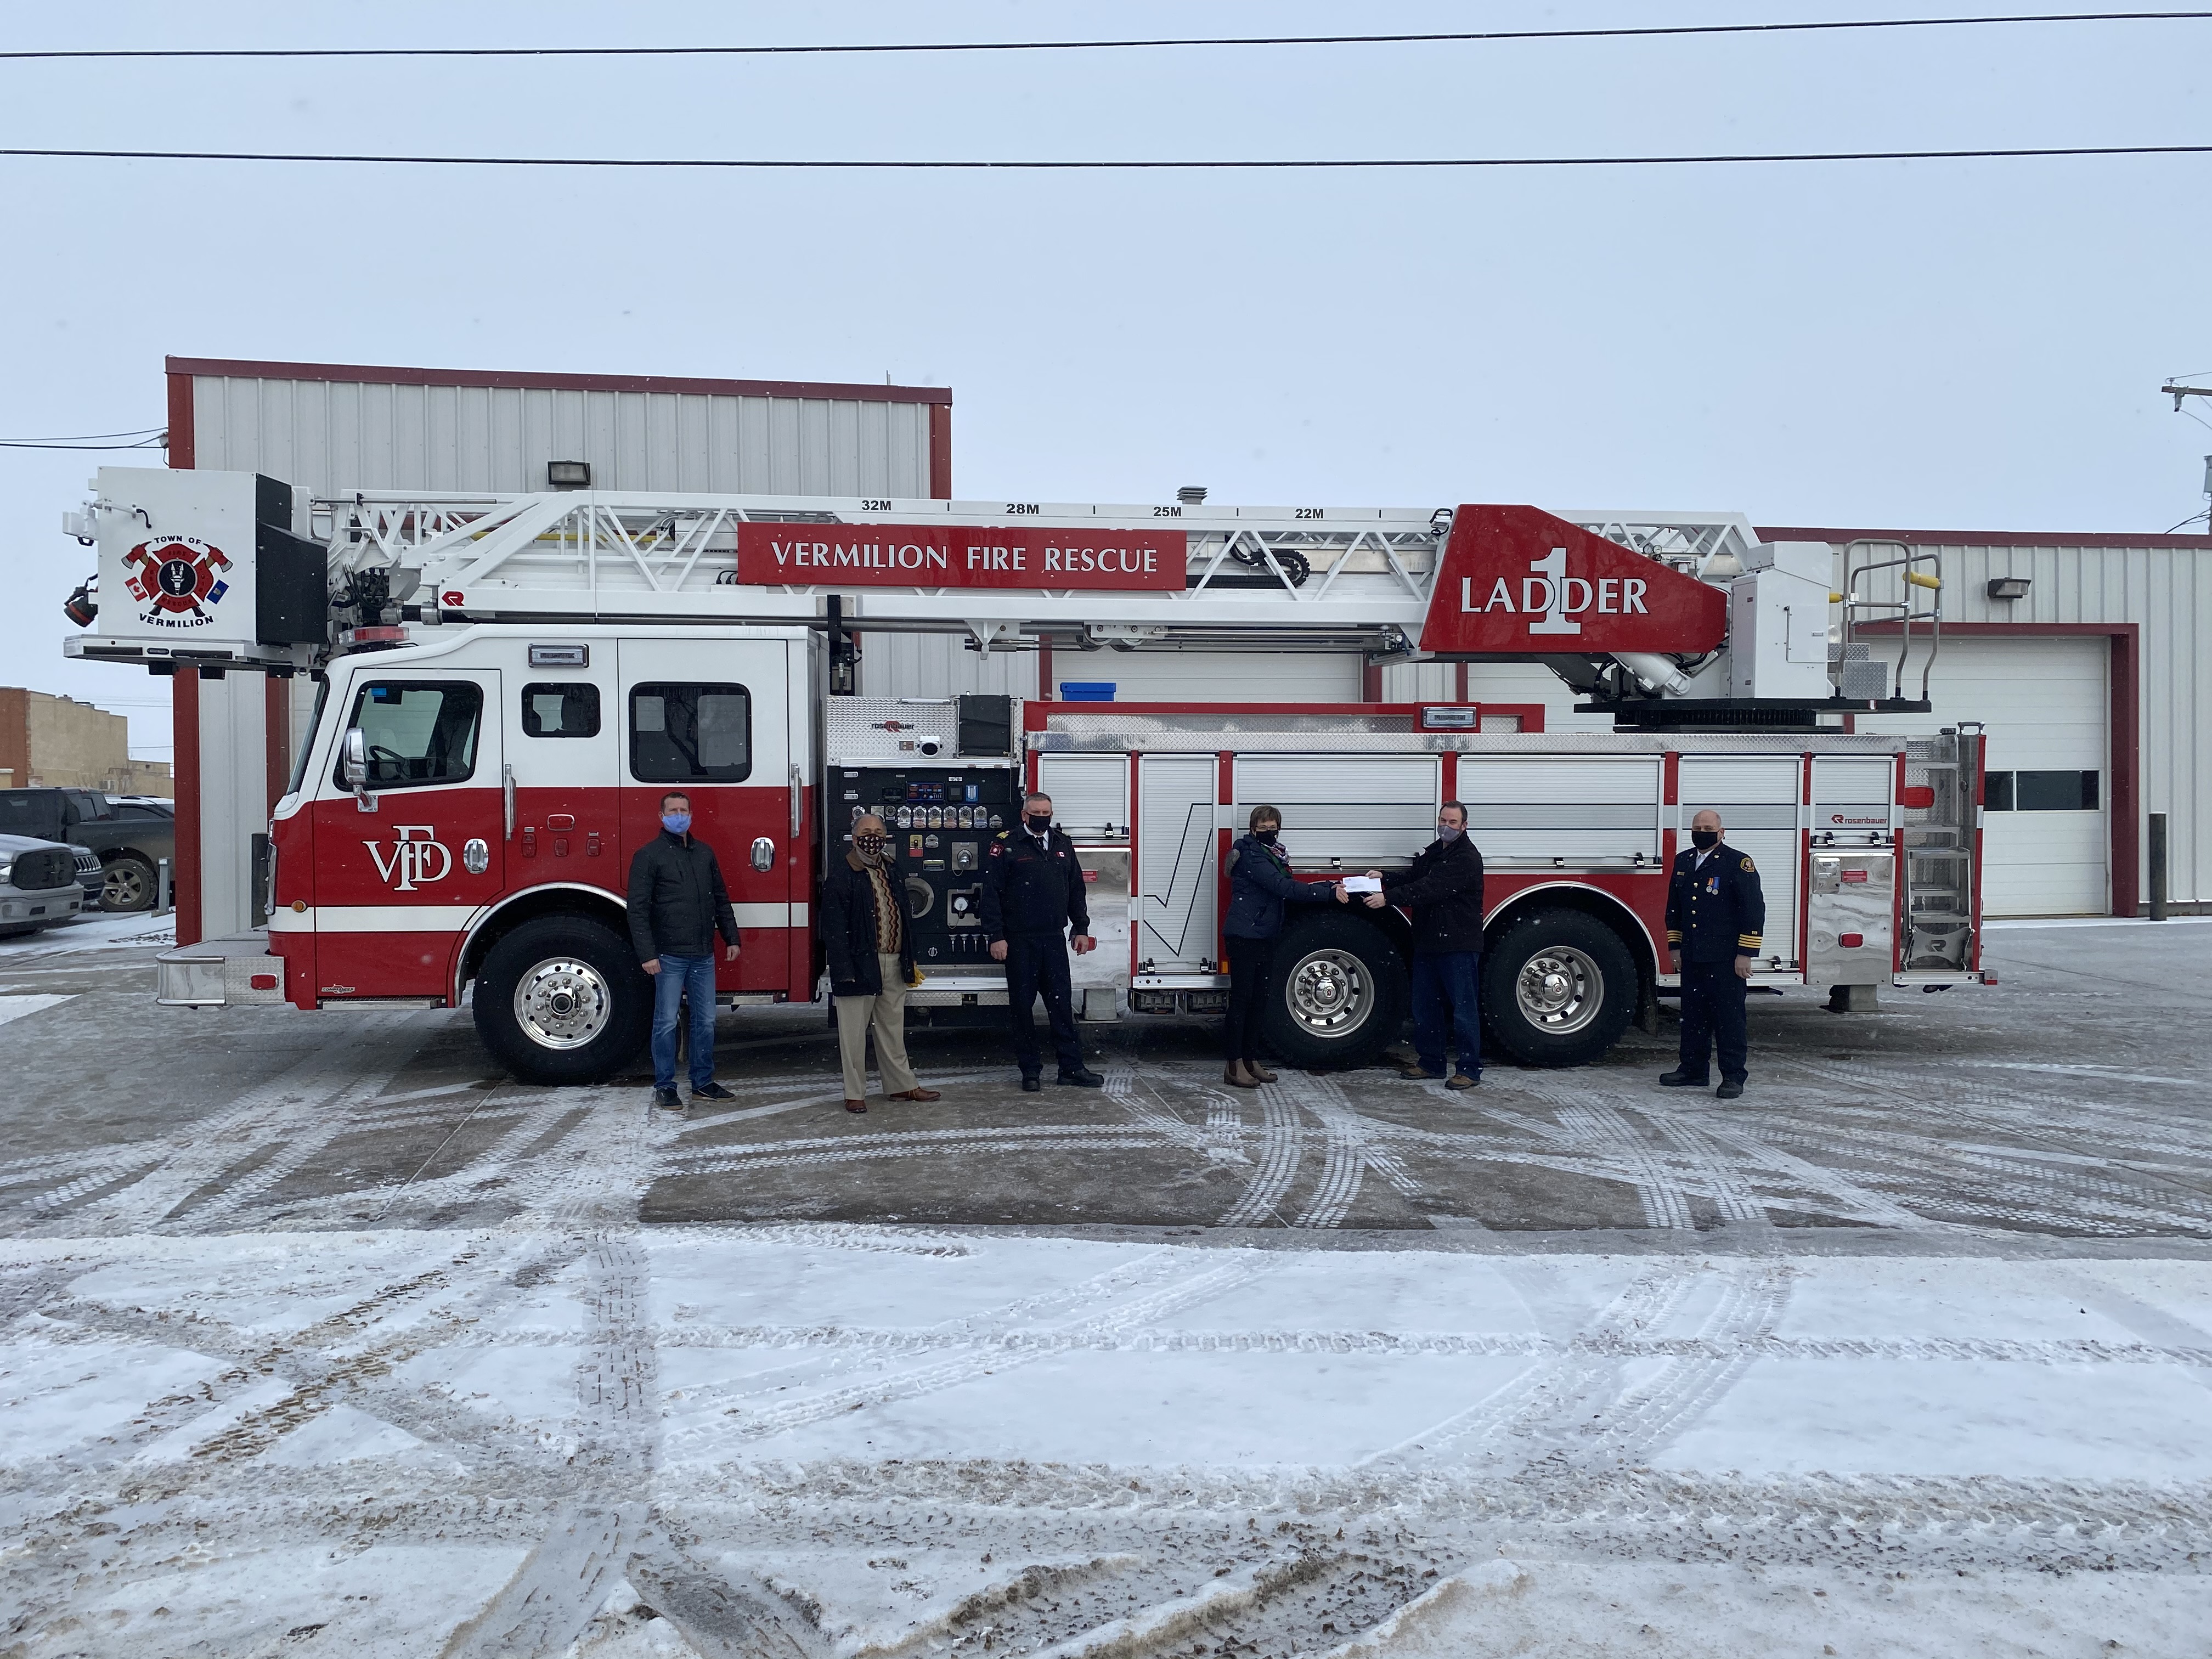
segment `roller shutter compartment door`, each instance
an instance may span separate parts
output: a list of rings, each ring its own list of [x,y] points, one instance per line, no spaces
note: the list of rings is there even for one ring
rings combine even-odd
[[[1104,754],[1043,754],[1038,763],[1039,787],[1053,799],[1054,820],[1071,835],[1079,839],[1109,834],[1126,836],[1128,830],[1127,796],[1127,757],[1121,753]]]
[[[2110,842],[2109,646],[2104,638],[1945,638],[1930,684],[1932,715],[1863,717],[1858,729],[1923,733],[1970,720],[1986,723],[1989,782],[1984,824],[1983,912],[1990,917],[2108,914],[2110,908],[2108,860]]]

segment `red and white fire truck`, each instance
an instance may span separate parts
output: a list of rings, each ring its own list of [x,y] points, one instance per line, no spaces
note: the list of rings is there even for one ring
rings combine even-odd
[[[1853,548],[1841,583],[1826,544],[1760,544],[1737,515],[1553,515],[1521,506],[1405,510],[557,493],[499,497],[359,492],[320,501],[254,474],[104,469],[72,531],[100,544],[97,630],[70,643],[83,658],[314,678],[317,713],[274,819],[266,933],[182,948],[162,959],[161,1000],[198,1006],[282,1000],[299,1008],[471,1006],[482,1038],[518,1074],[547,1083],[604,1078],[631,1060],[646,1036],[650,994],[626,935],[624,875],[667,790],[683,788],[728,878],[745,949],[718,981],[731,1002],[808,1001],[823,994],[812,908],[817,877],[864,809],[889,818],[924,976],[919,1006],[1002,1004],[1004,977],[984,948],[975,895],[985,847],[1033,787],[1085,803],[1079,841],[1127,851],[1127,949],[1112,1002],[1136,1015],[1218,1007],[1228,846],[1254,803],[1281,809],[1304,877],[1402,867],[1428,839],[1439,802],[1462,800],[1489,870],[1484,1002],[1493,1041],[1523,1061],[1567,1066],[1596,1057],[1675,984],[1663,946],[1667,871],[1694,811],[1715,806],[1763,874],[1769,915],[1755,983],[1816,988],[1978,982],[1981,739],[1971,724],[1910,739],[1847,730],[1870,710],[1925,708],[1925,669],[1939,641],[1941,579],[1931,553]],[[1273,701],[1205,705],[852,696],[855,635],[954,632],[977,651],[1247,650]],[[1307,910],[1285,939],[1268,1015],[1276,1052],[1309,1066],[1364,1060],[1400,1030],[1406,1005],[1407,930],[1395,911]],[[1614,720],[1611,732],[1547,732],[1540,706],[1302,702],[1297,653],[1329,648],[1389,663],[1540,658]],[[1893,695],[1917,667],[1922,696]]]

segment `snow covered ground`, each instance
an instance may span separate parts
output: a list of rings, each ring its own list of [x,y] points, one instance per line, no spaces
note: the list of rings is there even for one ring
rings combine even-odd
[[[771,1230],[592,1226],[583,1191],[573,1218],[475,1231],[55,1239],[0,1243],[0,1276],[16,1309],[0,1379],[9,1654],[273,1653],[623,1653],[1236,1652],[2014,1655],[2205,1652],[2212,1605],[2212,1277],[2197,1260],[1510,1255],[1206,1247],[817,1225]]]
[[[146,922],[119,917],[0,950],[0,1659],[321,1654],[584,1659],[967,1656],[2212,1656],[2212,1079],[2200,1050],[2212,929],[2008,929],[1999,994],[1890,998],[1879,1018],[1755,1006],[1753,1091],[1739,1103],[1656,1087],[1663,1041],[1632,1036],[1609,1063],[1563,1074],[1493,1067],[1471,1099],[1370,1072],[1224,1091],[1204,1030],[1132,1021],[1088,1031],[1109,1087],[1021,1096],[992,1036],[916,1033],[939,1103],[844,1115],[819,1016],[786,1009],[725,1023],[726,1108],[656,1121],[639,1085],[552,1091],[489,1076],[462,1013],[153,1010]]]

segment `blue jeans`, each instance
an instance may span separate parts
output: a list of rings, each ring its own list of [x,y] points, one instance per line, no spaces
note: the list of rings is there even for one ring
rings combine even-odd
[[[1448,1030],[1454,1040],[1459,1071],[1471,1077],[1480,1077],[1481,1061],[1479,984],[1480,951],[1414,954],[1412,967],[1412,994],[1415,1052],[1422,1068],[1432,1072],[1447,1072],[1444,1061]]]
[[[657,1090],[674,1089],[679,1003],[688,996],[690,1012],[690,1079],[695,1091],[713,1081],[715,1003],[715,966],[714,956],[681,957],[663,953],[654,981],[654,1005],[651,1042]]]

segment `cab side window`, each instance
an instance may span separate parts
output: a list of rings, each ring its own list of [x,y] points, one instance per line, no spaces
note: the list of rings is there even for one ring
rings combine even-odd
[[[358,690],[349,725],[363,732],[367,744],[369,787],[380,790],[466,781],[474,771],[482,711],[482,691],[474,682],[455,680],[434,682],[371,682]],[[345,787],[341,764],[332,775],[339,788]]]
[[[594,684],[528,684],[522,690],[522,724],[525,735],[532,738],[588,738],[598,735],[601,726],[599,688]]]
[[[743,684],[653,683],[635,686],[629,696],[630,771],[637,781],[654,782],[738,782],[751,772],[750,694]]]

